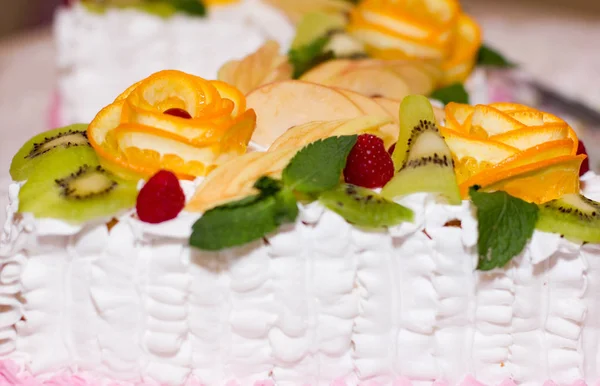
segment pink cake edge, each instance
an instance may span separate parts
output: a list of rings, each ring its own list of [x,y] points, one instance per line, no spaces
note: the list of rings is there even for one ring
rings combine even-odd
[[[158,382],[148,380],[137,382],[118,381],[85,372],[72,372],[68,370],[58,371],[54,373],[36,376],[24,369],[12,360],[0,360],[0,386],[18,385],[23,386],[163,386]],[[457,386],[493,386],[481,382],[468,374]],[[391,386],[412,386],[413,382],[405,377],[400,377],[391,382]],[[210,386],[194,378],[186,380],[184,386]],[[275,384],[272,380],[256,381],[253,386],[274,386]],[[496,386],[517,386],[516,382],[511,379],[506,379]],[[378,381],[366,381],[359,384],[361,386],[384,386]],[[344,380],[335,380],[330,383],[331,386],[349,386]],[[446,381],[432,381],[431,386],[451,386]],[[584,380],[577,380],[569,386],[589,386]],[[241,384],[235,381],[223,382],[227,386],[237,386]],[[543,383],[543,386],[557,386],[554,382],[549,380]],[[600,381],[593,385],[600,386]],[[310,386],[310,382],[303,385]]]

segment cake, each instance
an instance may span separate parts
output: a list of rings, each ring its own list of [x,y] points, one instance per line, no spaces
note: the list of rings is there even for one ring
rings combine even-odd
[[[384,2],[364,0],[344,20],[335,12],[300,13],[296,36],[287,55],[280,53],[281,43],[267,41],[255,51],[221,64],[214,80],[170,68],[123,84],[95,113],[90,123],[72,125],[36,135],[15,153],[10,169],[8,218],[0,242],[0,385],[465,385],[591,385],[600,380],[599,324],[600,250],[600,177],[588,168],[584,146],[567,121],[545,111],[515,103],[460,103],[465,89],[453,83],[471,76],[480,37],[452,1],[438,0],[441,12],[426,14],[436,22],[420,23],[423,14]],[[435,35],[414,36],[398,30],[412,24],[428,32],[434,25]],[[446,49],[461,24],[471,39]],[[298,8],[283,1],[281,9],[294,16]],[[383,15],[374,6],[385,5]]]

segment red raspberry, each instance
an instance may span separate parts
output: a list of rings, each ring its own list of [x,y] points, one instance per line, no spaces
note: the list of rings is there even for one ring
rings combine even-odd
[[[151,177],[142,188],[138,194],[136,207],[138,216],[141,221],[155,224],[170,220],[176,217],[185,206],[185,195],[176,176],[171,171],[161,170]]]
[[[581,165],[579,175],[581,176],[588,172],[590,170],[589,161],[589,155],[588,158],[584,159]],[[578,144],[577,154],[583,154],[588,155],[585,147],[583,141],[580,140]]]
[[[373,135],[367,134],[359,135],[357,142],[349,154],[344,172],[345,182],[368,188],[375,188],[384,186],[393,176],[395,171],[391,157],[384,147],[383,140]]]

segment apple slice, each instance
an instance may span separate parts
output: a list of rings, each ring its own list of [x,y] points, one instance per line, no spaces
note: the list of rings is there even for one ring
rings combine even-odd
[[[272,83],[261,87],[251,92],[247,97],[247,108],[254,109],[257,115],[257,126],[253,136],[252,141],[265,148],[269,148],[274,141],[291,127],[313,121],[324,121],[354,118],[363,115],[362,111],[351,101],[341,93],[332,88],[312,83],[294,80],[290,80]]]
[[[267,152],[252,152],[233,159],[223,164],[217,168],[203,181],[186,207],[186,210],[193,212],[202,212],[222,204],[249,196],[255,192],[253,185],[261,176],[270,176],[274,178],[279,178],[284,168],[299,149],[284,149],[279,151]]]
[[[310,122],[290,129],[277,139],[270,148],[269,151],[273,151],[291,148],[301,148],[314,141],[332,136],[352,135],[365,133],[369,133],[380,137],[389,143],[393,142],[384,131],[383,133],[381,129],[392,122],[391,118],[384,116],[380,117],[370,116],[364,116],[346,120]]]
[[[431,74],[416,62],[403,62],[405,63],[391,64],[387,67],[400,76],[407,84],[412,94],[430,95],[435,89],[439,81],[439,79],[434,78]]]
[[[555,141],[568,138],[569,131],[567,125],[547,125],[535,127],[528,127],[516,131],[512,131],[490,137],[491,140],[494,140],[519,149],[524,150],[546,142]]]
[[[352,66],[354,61],[349,59],[336,59],[327,61],[315,67],[304,74],[300,78],[300,80],[310,82],[323,84],[327,84],[330,79],[335,76],[343,72],[347,69]]]
[[[331,78],[328,84],[341,88],[348,89],[370,97],[379,96],[395,99],[401,99],[410,94],[410,89],[408,85],[402,78],[392,71],[384,67],[353,67],[348,69],[343,73]]]

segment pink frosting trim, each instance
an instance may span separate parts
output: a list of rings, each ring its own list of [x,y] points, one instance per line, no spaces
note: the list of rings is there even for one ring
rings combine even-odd
[[[67,371],[63,371],[48,376],[33,376],[28,372],[23,370],[19,365],[12,361],[8,360],[0,361],[0,386],[12,386],[16,385],[21,386],[160,386],[160,384],[152,381],[138,382],[121,382],[98,378],[88,374],[73,374]],[[487,386],[471,376],[467,376],[458,386]],[[395,380],[392,384],[394,386],[412,386],[412,382],[408,379],[404,377]],[[255,382],[254,386],[276,386],[271,380]],[[184,386],[206,386],[197,380],[188,380]],[[518,386],[513,380],[507,379],[497,386]],[[369,381],[361,384],[360,386],[382,386],[379,382]],[[348,386],[343,380],[336,380],[331,383],[331,386]],[[571,384],[571,386],[588,386],[583,380],[578,380]],[[448,383],[441,381],[434,381],[431,386],[449,386]],[[226,382],[226,386],[240,386],[236,381]],[[547,381],[542,386],[557,386],[553,381]],[[595,385],[600,386],[600,382]]]

